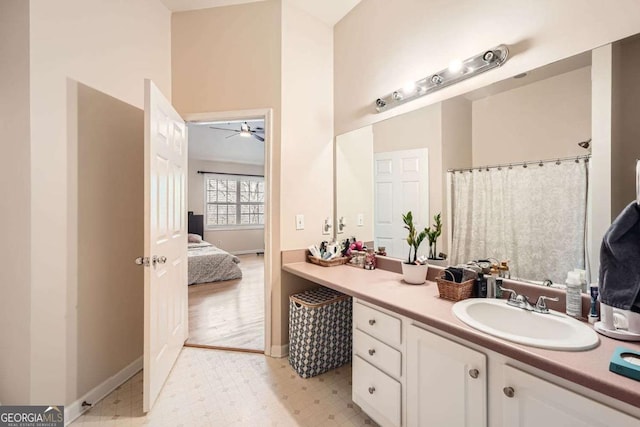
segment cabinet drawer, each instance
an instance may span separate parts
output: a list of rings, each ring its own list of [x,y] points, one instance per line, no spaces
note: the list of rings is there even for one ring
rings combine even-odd
[[[368,363],[358,356],[354,356],[353,363],[352,397],[354,402],[360,406],[374,421],[383,426],[394,426],[399,427],[401,424],[401,384],[378,369]]]
[[[357,329],[355,329],[353,337],[353,348],[354,354],[367,361],[393,377],[398,378],[401,376],[401,353],[397,350],[389,346]]]
[[[393,346],[399,346],[401,343],[401,320],[380,311],[356,302],[353,307],[353,315],[354,327],[382,341],[386,344]]]

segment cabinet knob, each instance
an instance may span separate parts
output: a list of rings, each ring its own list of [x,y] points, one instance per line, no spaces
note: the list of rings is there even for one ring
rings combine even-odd
[[[476,379],[479,377],[479,370],[477,369],[472,369],[468,371],[471,378]]]
[[[372,394],[375,392],[375,387],[369,387],[368,390],[369,393]]]
[[[368,323],[373,326],[376,322],[375,319],[370,319]]]
[[[515,391],[513,387],[504,387],[503,390],[504,395],[510,398],[513,398],[515,394]]]
[[[369,349],[368,352],[370,356],[373,356],[375,353],[375,349]]]

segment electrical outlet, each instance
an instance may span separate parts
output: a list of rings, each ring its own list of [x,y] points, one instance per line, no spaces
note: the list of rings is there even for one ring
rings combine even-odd
[[[364,226],[364,217],[363,213],[359,213],[358,215],[357,213],[357,226]]]
[[[304,230],[304,215],[302,214],[297,214],[295,218],[296,220],[296,230]]]

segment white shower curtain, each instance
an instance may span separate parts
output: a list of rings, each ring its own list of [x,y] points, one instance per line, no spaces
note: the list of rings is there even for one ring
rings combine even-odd
[[[553,162],[543,164],[531,163],[527,167],[517,166],[458,172],[452,172],[453,239],[452,260],[456,263],[465,263],[471,260],[494,258],[498,260],[509,260],[511,277],[532,280],[550,279],[555,283],[563,283],[567,272],[576,268],[585,268],[585,223],[586,219],[588,162],[571,160],[557,164]]]

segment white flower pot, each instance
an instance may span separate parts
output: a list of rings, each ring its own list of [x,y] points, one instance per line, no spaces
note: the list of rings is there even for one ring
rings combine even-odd
[[[422,264],[408,264],[403,262],[402,265],[403,279],[407,284],[418,285],[425,283],[428,269],[428,264],[420,265]]]

